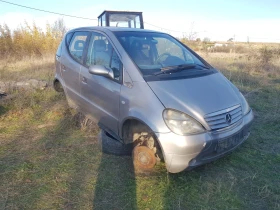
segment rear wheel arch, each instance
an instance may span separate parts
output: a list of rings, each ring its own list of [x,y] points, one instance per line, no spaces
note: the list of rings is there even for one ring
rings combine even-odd
[[[58,92],[64,92],[64,90],[63,86],[61,82],[58,78],[55,78],[53,82],[53,85],[54,89]]]

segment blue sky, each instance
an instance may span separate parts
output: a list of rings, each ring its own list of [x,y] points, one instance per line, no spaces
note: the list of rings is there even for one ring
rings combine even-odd
[[[116,10],[143,11],[144,21],[159,26],[158,28],[146,24],[145,28],[163,31],[167,31],[164,28],[181,32],[168,32],[175,36],[187,36],[190,31],[199,32],[197,36],[201,38],[208,37],[213,41],[217,40],[224,41],[235,35],[237,41],[247,41],[247,36],[252,41],[275,41],[280,42],[280,9],[280,0],[268,0],[264,1],[258,0],[236,0],[232,1],[222,0],[197,0],[188,1],[179,0],[167,1],[147,0],[135,1],[129,0],[118,1],[108,0],[104,1],[84,0],[75,1],[71,0],[64,1],[50,0],[46,1],[24,0],[7,0],[9,2],[71,15],[95,18],[104,10]],[[28,9],[15,6],[0,2],[0,24],[4,22],[8,24],[11,28],[15,28],[25,21],[32,23],[33,21],[39,26],[44,27],[47,22],[52,23],[61,16],[35,11]],[[64,17],[67,27],[71,28],[89,25],[96,25],[97,21],[93,21]]]

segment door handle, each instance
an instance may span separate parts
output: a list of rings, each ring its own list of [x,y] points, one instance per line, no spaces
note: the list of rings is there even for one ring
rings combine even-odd
[[[66,71],[66,69],[65,65],[62,65],[61,67],[63,71]]]
[[[87,84],[87,79],[84,77],[82,77],[82,83]]]

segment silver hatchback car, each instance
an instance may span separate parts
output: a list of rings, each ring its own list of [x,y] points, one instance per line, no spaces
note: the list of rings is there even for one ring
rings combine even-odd
[[[54,82],[54,86],[57,91],[64,91],[70,106],[77,109],[96,122],[102,130],[101,142],[105,152],[121,153],[120,147],[126,152],[132,154],[135,167],[143,168],[152,168],[160,159],[164,160],[168,171],[172,173],[180,172],[214,160],[232,151],[247,139],[250,133],[250,126],[253,120],[253,113],[244,97],[236,87],[220,73],[193,51],[176,39],[165,33],[141,29],[110,27],[84,27],[69,31],[61,43],[56,54],[56,72]]]

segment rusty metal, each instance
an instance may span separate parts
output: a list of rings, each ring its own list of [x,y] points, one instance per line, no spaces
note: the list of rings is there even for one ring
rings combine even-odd
[[[150,169],[154,167],[157,161],[154,151],[145,146],[138,146],[134,148],[132,154],[133,159],[134,167],[138,169]]]

